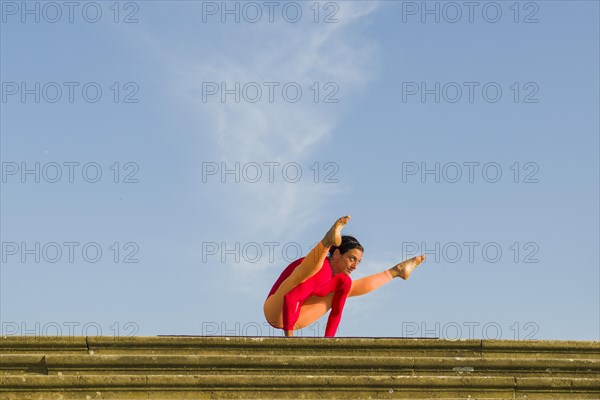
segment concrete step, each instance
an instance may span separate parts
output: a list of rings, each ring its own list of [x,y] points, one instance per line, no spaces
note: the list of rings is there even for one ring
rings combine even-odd
[[[514,378],[502,376],[473,377],[423,376],[377,376],[357,375],[353,376],[335,375],[311,376],[270,376],[236,375],[221,376],[207,375],[122,375],[114,376],[92,375],[61,375],[30,376],[0,376],[0,387],[12,393],[12,398],[18,398],[19,392],[31,392],[40,390],[48,393],[59,391],[68,398],[73,394],[83,391],[91,393],[116,393],[121,392],[121,396],[152,392],[166,394],[173,392],[195,392],[201,399],[219,392],[219,398],[229,396],[236,399],[239,394],[255,391],[269,392],[274,395],[285,393],[301,393],[314,392],[325,398],[331,398],[334,394],[359,392],[368,397],[395,398],[399,394],[404,395],[409,392],[426,391],[430,393],[455,396],[460,392],[476,394],[477,398],[484,396],[502,398],[512,398],[512,394],[538,393],[559,398],[577,398],[586,394],[594,394],[598,397],[598,380],[586,378]],[[9,399],[8,395],[2,394],[2,399]]]
[[[511,358],[439,357],[398,357],[340,356],[324,357],[312,355],[222,355],[166,355],[122,354],[115,355],[97,354],[93,355],[65,354],[36,355],[30,354],[0,354],[0,374],[80,374],[106,374],[133,373],[146,374],[154,372],[165,374],[235,374],[242,370],[247,373],[276,374],[319,374],[324,375],[336,372],[341,373],[358,369],[374,374],[489,374],[509,374],[517,376],[525,376],[534,374],[567,376],[572,377],[600,374],[600,359],[548,359]]]
[[[322,356],[339,355],[368,355],[377,357],[398,356],[480,357],[484,355],[488,357],[513,358],[523,357],[530,358],[583,358],[598,359],[600,355],[600,342],[590,341],[519,341],[497,340],[460,340],[393,338],[329,338],[237,337],[196,337],[182,336],[146,337],[75,337],[5,336],[0,339],[0,354],[20,353],[43,354],[59,353],[64,354],[80,353],[85,354],[130,354],[134,352],[145,354],[221,355],[256,354],[287,355],[317,353]]]
[[[170,398],[188,398],[193,395],[197,398],[251,398],[248,394],[263,393],[260,397],[275,398],[350,398],[466,398],[526,398],[583,399],[598,399],[598,379],[582,378],[515,378],[503,376],[472,377],[422,376],[373,376],[367,375],[277,376],[233,375],[220,376],[208,375],[121,375],[113,376],[91,375],[39,375],[35,376],[1,376],[0,383],[3,391],[2,399],[14,399],[29,398],[37,392],[51,398],[58,398],[59,393],[64,398],[85,398],[73,396],[85,393],[93,398]]]

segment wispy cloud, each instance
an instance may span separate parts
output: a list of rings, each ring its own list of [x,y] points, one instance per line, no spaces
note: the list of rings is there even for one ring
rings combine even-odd
[[[297,24],[283,22],[276,24],[236,24],[214,27],[221,36],[213,34],[213,45],[194,53],[192,45],[177,48],[186,48],[185,52],[164,48],[164,59],[171,74],[174,93],[184,97],[190,109],[198,112],[202,119],[198,131],[211,132],[215,158],[228,164],[254,162],[298,162],[306,173],[316,157],[322,156],[335,140],[336,127],[346,111],[344,100],[357,93],[377,73],[378,59],[378,46],[361,32],[369,17],[377,7],[377,2],[338,2],[339,10],[335,16],[339,23],[315,23],[309,18]],[[344,191],[341,185],[314,184],[310,178],[295,183],[283,182],[236,185],[234,199],[224,199],[223,206],[234,212],[237,218],[236,232],[262,237],[276,237],[293,227],[298,233],[322,218],[329,220],[338,216],[323,215],[322,208],[327,202]],[[232,89],[237,81],[243,84],[249,82],[279,82],[274,103],[266,100],[267,88],[263,86],[263,100],[253,103],[244,101],[234,102],[231,95],[223,104],[216,95],[214,101],[202,102],[202,84],[207,81],[227,84]],[[314,92],[308,88],[316,82],[322,86],[325,82],[334,82],[340,90],[335,96],[340,102],[336,104],[322,103],[325,93],[321,92],[318,103],[314,101]],[[301,101],[294,103],[282,101],[281,88],[286,82],[297,82],[304,91]],[[239,270],[256,271],[256,264],[248,264]]]
[[[223,159],[229,161],[270,161],[308,163],[326,140],[336,140],[333,136],[338,119],[343,116],[343,108],[332,104],[315,103],[307,89],[315,82],[335,82],[340,89],[338,96],[340,103],[372,78],[376,63],[376,45],[359,34],[362,19],[374,11],[376,5],[372,3],[342,2],[337,17],[340,23],[326,24],[305,23],[301,25],[285,24],[261,30],[248,27],[242,31],[247,35],[243,41],[244,51],[238,55],[231,52],[208,62],[213,57],[203,57],[198,75],[184,78],[188,82],[202,82],[201,77],[210,76],[214,82],[227,82],[231,88],[234,82],[296,82],[304,89],[302,101],[293,104],[283,101],[277,90],[274,103],[262,101],[254,104],[241,102],[216,103],[209,107],[205,104],[198,104],[199,109],[205,110],[214,119],[215,139]],[[279,185],[257,185],[240,188],[251,202],[241,209],[248,226],[259,227],[276,234],[292,226],[300,231],[323,215],[318,211],[324,201],[339,192],[334,184],[317,186],[301,181],[293,184]],[[277,226],[265,226],[265,222],[277,221]],[[269,207],[259,207],[268,201]],[[194,91],[201,92],[198,86]]]

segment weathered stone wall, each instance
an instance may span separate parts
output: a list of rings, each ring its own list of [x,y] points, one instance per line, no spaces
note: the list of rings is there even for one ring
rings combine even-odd
[[[328,399],[569,399],[600,399],[600,342],[558,341],[443,340],[437,339],[365,338],[333,338],[174,337],[5,337],[0,340],[0,399],[205,399],[209,398]]]

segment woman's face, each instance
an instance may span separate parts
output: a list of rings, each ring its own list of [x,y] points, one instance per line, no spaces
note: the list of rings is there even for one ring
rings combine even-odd
[[[333,273],[335,275],[339,273],[344,273],[350,275],[354,269],[355,270],[362,259],[363,252],[359,249],[353,249],[349,250],[343,254],[340,254],[339,249],[336,249],[330,259],[330,262]]]

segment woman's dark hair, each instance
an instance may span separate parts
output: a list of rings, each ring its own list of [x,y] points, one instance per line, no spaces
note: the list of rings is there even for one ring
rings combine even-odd
[[[358,249],[364,252],[364,248],[355,237],[347,235],[342,235],[342,241],[340,246],[332,246],[329,252],[332,256],[336,249],[338,249],[341,255],[352,249]]]

